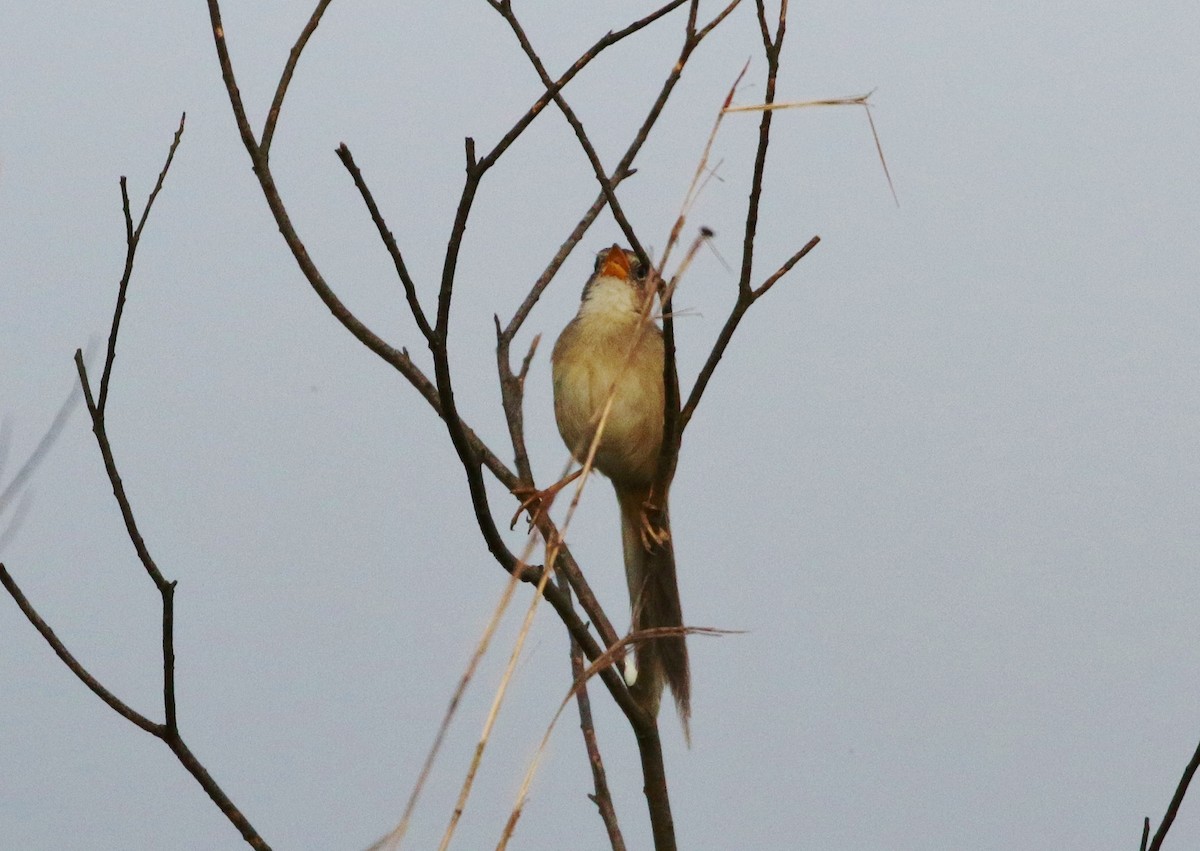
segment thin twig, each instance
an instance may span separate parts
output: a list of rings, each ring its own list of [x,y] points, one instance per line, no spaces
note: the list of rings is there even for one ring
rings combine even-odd
[[[92,419],[93,430],[101,452],[107,474],[121,513],[129,537],[134,546],[136,553],[146,572],[160,591],[169,584],[155,563],[138,528],[134,514],[117,467],[106,431],[104,413],[93,398],[82,350],[76,349],[75,360],[86,405]]]
[[[620,30],[609,32],[581,54],[565,73],[551,84],[530,108],[480,161],[489,165],[499,158],[551,101],[562,88],[602,52],[664,16],[688,0],[672,0],[660,8]],[[505,5],[489,0],[490,5],[498,11]]]
[[[164,182],[184,129],[185,115],[181,121],[156,184],[149,196],[137,226],[133,226],[125,177],[121,178],[122,206],[126,229],[127,256],[110,331],[99,399],[93,397],[82,350],[76,350],[75,361],[82,393],[109,480],[129,537],[146,572],[160,593],[162,601],[161,635],[162,649],[162,692],[164,723],[158,724],[134,710],[101,684],[69,651],[28,600],[4,567],[0,564],[0,582],[17,603],[25,616],[72,672],[108,706],[135,725],[162,740],[249,844],[260,851],[269,851],[269,847],[186,745],[179,733],[176,709],[175,664],[173,637],[173,596],[176,582],[165,579],[152,557],[138,528],[129,499],[118,471],[105,425],[107,396],[123,309],[139,242],[153,204]],[[70,406],[64,405],[59,417],[63,419]]]
[[[766,293],[774,284],[790,271],[792,267],[807,255],[820,241],[820,236],[814,236],[800,249],[796,252],[757,288],[753,290],[753,299],[756,300]]]
[[[140,728],[153,735],[161,737],[164,726],[151,721],[118,698],[94,677],[75,657],[66,647],[29,601],[2,563],[0,563],[0,583],[14,600],[24,615],[69,669],[94,693],[113,710]]]
[[[665,510],[667,494],[677,466],[682,434],[680,426],[680,390],[674,329],[674,314],[671,294],[673,287],[663,289],[660,295],[662,305],[664,353],[663,375],[664,389],[663,435],[656,475],[655,491],[665,496],[659,501]],[[672,227],[658,267],[658,277],[661,285],[663,279],[662,274],[673,250],[681,235],[687,219],[703,184],[711,151],[723,120],[723,110],[719,110],[675,221]],[[749,65],[748,61],[735,79],[724,101],[724,106],[729,104]],[[699,244],[697,240],[683,266],[689,265]],[[702,236],[711,236],[711,231],[704,229]],[[676,284],[682,269],[676,272]]]
[[[727,113],[758,112],[817,107],[857,105],[864,106],[868,105],[868,100],[874,91],[860,95],[799,101],[775,102],[747,105],[727,105],[722,111]]]
[[[582,682],[584,670],[584,656],[577,643],[572,640],[569,654],[573,682],[581,683],[576,690],[575,697],[579,712],[581,731],[593,777],[594,794],[588,796],[596,806],[607,833],[612,851],[625,851],[625,845],[607,781],[607,776],[598,743],[586,680]],[[569,586],[565,577],[560,574],[557,580],[569,597]]]
[[[756,289],[751,286],[756,233],[770,139],[772,110],[763,110],[760,120],[759,135],[748,200],[737,298],[680,412],[677,435],[681,437],[692,417],[706,388],[734,333],[748,309],[820,241],[814,236],[762,285]],[[756,7],[767,65],[765,104],[774,103],[780,53],[786,28],[787,0],[782,1],[773,37],[767,21],[763,0],[757,0]]]
[[[363,199],[382,239],[400,279],[413,317],[427,342],[431,340],[433,332],[429,325],[418,298],[415,284],[407,268],[393,234],[387,225],[348,147],[343,143],[337,149],[336,153],[351,176]]]
[[[107,403],[109,385],[116,354],[116,340],[125,303],[128,285],[132,274],[134,257],[151,209],[162,187],[184,132],[186,113],[183,113],[166,158],[155,185],[149,195],[136,228],[133,227],[126,179],[123,175],[120,179],[123,213],[126,226],[126,239],[127,247],[125,265],[118,289],[117,307],[114,313],[108,341],[108,349],[101,378],[97,406],[102,415]]]
[[[283,101],[301,55],[310,38],[319,24],[321,19],[332,0],[320,0],[290,51],[279,81],[265,121],[261,137],[261,150],[264,156],[268,156],[276,127],[281,111]]]
[[[1200,745],[1198,745],[1191,759],[1185,768],[1162,820],[1149,845],[1149,851],[1159,851],[1177,815],[1191,781],[1198,768],[1200,768]]]

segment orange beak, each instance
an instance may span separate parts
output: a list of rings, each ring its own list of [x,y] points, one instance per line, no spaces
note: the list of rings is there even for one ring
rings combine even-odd
[[[614,244],[608,251],[601,266],[601,275],[615,277],[626,280],[630,277],[631,269],[628,257],[618,245]]]

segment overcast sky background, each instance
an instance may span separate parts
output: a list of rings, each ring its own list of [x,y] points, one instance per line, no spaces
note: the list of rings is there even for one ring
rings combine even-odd
[[[802,110],[777,115],[759,248],[760,278],[816,233],[824,242],[746,318],[687,435],[671,503],[686,621],[747,632],[691,642],[695,700],[692,749],[664,714],[666,762],[681,849],[1136,849],[1143,815],[1157,823],[1200,734],[1200,444],[1200,325],[1199,7],[1189,3],[886,3],[794,2],[778,90],[784,100],[875,92],[875,118],[902,206],[893,205],[861,109]],[[137,258],[108,411],[113,448],[149,547],[176,590],[179,711],[183,736],[264,837],[278,849],[362,849],[397,821],[448,699],[505,580],[476,533],[463,476],[441,423],[404,381],[343,331],[304,282],[270,219],[231,121],[203,3],[48,4],[6,0],[0,43],[0,413],[14,431],[12,459],[28,454],[74,380],[73,351],[106,334],[125,251],[117,181],[123,173],[140,208],[184,109],[188,129]],[[541,91],[509,31],[484,2],[334,4],[300,64],[273,147],[274,171],[301,235],[337,293],[373,328],[429,365],[396,279],[334,147],[352,147],[430,305],[462,177],[464,135],[488,149]],[[7,597],[0,602],[0,832],[6,848],[238,849],[242,840],[163,745],[111,712],[68,672]],[[131,551],[83,413],[77,412],[31,485],[33,505],[1,558],[66,644],[113,692],[160,720],[159,598]],[[560,115],[548,109],[484,181],[463,248],[451,330],[457,399],[466,419],[507,459],[494,370],[492,314],[508,317],[596,192],[591,170]],[[749,1],[701,48],[620,196],[644,243],[661,250],[719,102],[746,59],[753,59],[737,102],[760,101],[764,66]],[[564,631],[542,610],[454,847],[493,848],[528,761],[568,682]],[[677,53],[685,15],[680,11],[605,55],[566,90],[607,164],[615,164]],[[606,848],[574,714],[558,728],[516,835],[519,848]],[[594,251],[620,237],[603,218],[527,322],[517,348],[546,335],[530,374],[526,424],[536,472],[549,483],[566,458],[550,410],[548,344],[573,313]],[[447,820],[528,592],[525,588],[460,712],[405,847],[434,848]],[[243,93],[259,127],[280,68],[309,5],[227,3],[225,22]],[[526,3],[515,4],[552,73],[648,7],[630,2]],[[715,249],[736,265],[757,116],[729,116],[713,154],[722,164],[691,219],[716,230]],[[733,298],[735,275],[704,251],[678,293],[680,363],[686,384],[704,357]],[[569,538],[615,621],[627,623],[615,508],[606,482],[594,483]],[[603,692],[595,692],[600,740],[630,849],[650,847],[633,740]],[[1186,801],[1168,847],[1200,847],[1200,800]],[[514,502],[497,490],[494,510],[506,517]]]

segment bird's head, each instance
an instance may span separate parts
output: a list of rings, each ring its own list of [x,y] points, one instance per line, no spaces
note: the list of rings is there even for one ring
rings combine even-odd
[[[585,305],[592,301],[593,308],[614,309],[640,313],[646,294],[647,272],[634,252],[615,244],[597,253],[594,272],[584,289],[582,299]]]
[[[636,254],[632,251],[614,244],[610,247],[602,250],[597,254],[595,266],[595,274],[598,278],[602,276],[613,277],[639,284],[645,280],[646,275],[641,263]]]

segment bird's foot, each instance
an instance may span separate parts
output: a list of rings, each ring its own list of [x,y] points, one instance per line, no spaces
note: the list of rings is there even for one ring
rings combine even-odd
[[[541,490],[525,486],[519,486],[510,491],[516,496],[522,500],[510,523],[510,529],[514,528],[522,513],[529,512],[528,520],[530,529],[548,512],[554,499],[560,491],[579,476],[582,471],[577,470],[549,487]]]
[[[643,547],[649,551],[665,545],[671,538],[669,529],[665,524],[659,525],[655,523],[654,518],[659,512],[659,507],[648,499],[643,506],[641,517],[640,535]]]

